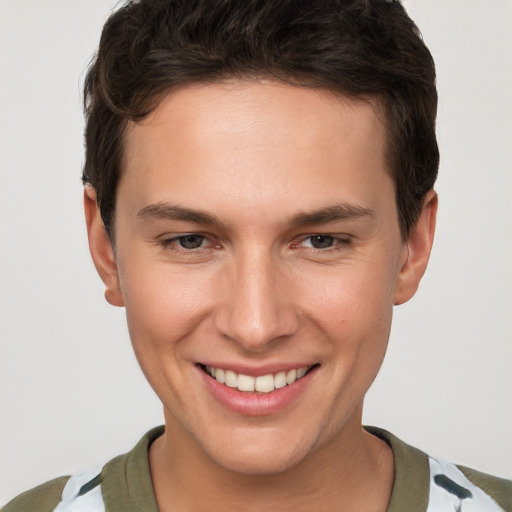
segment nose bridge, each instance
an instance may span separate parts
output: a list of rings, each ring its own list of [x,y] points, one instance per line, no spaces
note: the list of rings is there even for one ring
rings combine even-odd
[[[280,337],[292,335],[298,325],[298,315],[294,309],[292,301],[287,292],[285,273],[270,250],[266,250],[260,247],[240,251],[233,263],[224,302],[218,316],[218,327],[223,335],[235,340],[248,350],[257,351],[265,350],[267,344]]]

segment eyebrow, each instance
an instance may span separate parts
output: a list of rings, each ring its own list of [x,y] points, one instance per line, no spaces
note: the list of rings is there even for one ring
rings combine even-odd
[[[375,211],[371,209],[356,205],[348,204],[338,204],[316,210],[300,212],[292,217],[291,224],[297,226],[313,224],[319,224],[330,223],[367,217],[375,217]]]
[[[166,203],[157,203],[146,206],[137,213],[137,218],[142,219],[156,219],[175,220],[207,225],[221,225],[222,223],[217,217],[203,211],[190,209]]]
[[[373,217],[375,214],[374,210],[367,208],[361,206],[343,203],[329,206],[315,210],[299,212],[291,217],[289,224],[296,226],[331,223],[366,217]],[[138,211],[137,218],[142,219],[155,219],[174,220],[206,225],[221,226],[225,224],[217,217],[209,213],[199,210],[191,209],[167,203],[155,203],[147,206]]]

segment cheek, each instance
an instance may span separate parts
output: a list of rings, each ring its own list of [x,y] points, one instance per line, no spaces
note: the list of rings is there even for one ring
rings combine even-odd
[[[334,335],[351,332],[355,335],[358,331],[362,334],[366,332],[378,335],[379,326],[386,328],[391,321],[394,289],[394,275],[387,275],[369,267],[358,268],[350,268],[332,272],[323,278],[318,275],[303,281],[302,290],[295,292],[300,296],[308,297],[307,306],[312,318],[322,325]]]
[[[193,407],[193,399],[188,394],[185,382],[191,372],[188,340],[197,330],[207,313],[209,307],[204,279],[199,279],[195,276],[171,271],[169,266],[145,265],[145,271],[141,268],[139,272],[131,271],[123,276],[123,290],[128,328],[134,352],[140,366],[149,383],[168,409],[175,411],[185,407]]]
[[[151,352],[171,352],[179,348],[179,342],[194,330],[207,313],[210,307],[208,281],[200,272],[179,272],[165,264],[148,264],[138,269],[131,269],[123,274],[121,278],[127,318],[131,339],[137,353],[142,352],[142,348]]]
[[[309,317],[314,324],[317,333],[322,333],[322,338],[329,343],[329,353],[325,362],[332,376],[332,381],[341,383],[332,398],[334,408],[336,403],[342,403],[350,409],[356,406],[367,391],[380,369],[387,347],[391,325],[393,306],[394,273],[385,270],[391,268],[386,265],[379,267],[370,265],[357,268],[341,269],[324,282],[321,293],[319,287],[313,288],[318,291],[310,296],[309,308]]]

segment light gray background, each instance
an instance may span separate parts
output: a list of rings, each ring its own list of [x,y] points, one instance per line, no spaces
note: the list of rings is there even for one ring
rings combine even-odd
[[[99,39],[101,25],[115,3],[111,0],[0,0],[0,206],[1,210],[0,457],[0,504],[24,489],[56,476],[84,470],[130,448],[147,429],[162,422],[161,406],[144,379],[131,352],[123,311],[105,304],[102,285],[89,259],[81,206],[82,121],[80,93],[84,69]],[[439,183],[440,205],[438,231],[430,268],[416,299],[396,311],[391,343],[384,367],[368,397],[365,422],[388,428],[405,440],[433,454],[503,476],[512,477],[512,380],[511,373],[512,351],[512,216],[510,198],[512,187],[512,3],[508,0],[409,0],[405,3],[437,61],[440,105],[438,134],[442,155]]]

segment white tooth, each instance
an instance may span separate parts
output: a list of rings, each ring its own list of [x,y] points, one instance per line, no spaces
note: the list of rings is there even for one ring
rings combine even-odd
[[[237,386],[237,376],[235,372],[226,369],[225,374],[225,381],[224,383],[229,387],[236,388]]]
[[[274,383],[275,389],[279,389],[285,387],[287,383],[286,378],[286,372],[282,371],[282,372],[277,373],[274,378]]]
[[[296,381],[297,375],[297,371],[294,369],[288,372],[286,376],[286,381],[289,385]]]
[[[211,374],[211,367],[207,365],[205,367],[206,372],[210,374]]]
[[[237,386],[240,391],[253,392],[255,388],[255,381],[254,377],[249,376],[241,374],[239,374],[238,377],[238,384]]]
[[[255,390],[259,392],[268,393],[274,390],[274,376],[271,374],[262,376],[258,376],[255,380]]]
[[[210,372],[213,378],[214,377],[215,379],[216,375],[216,368],[212,367],[210,367]]]
[[[225,380],[225,371],[219,368],[217,369],[216,370],[215,377],[218,382],[222,384],[224,384]]]
[[[297,370],[297,379],[303,378],[306,373],[307,369],[307,367],[304,367]]]

